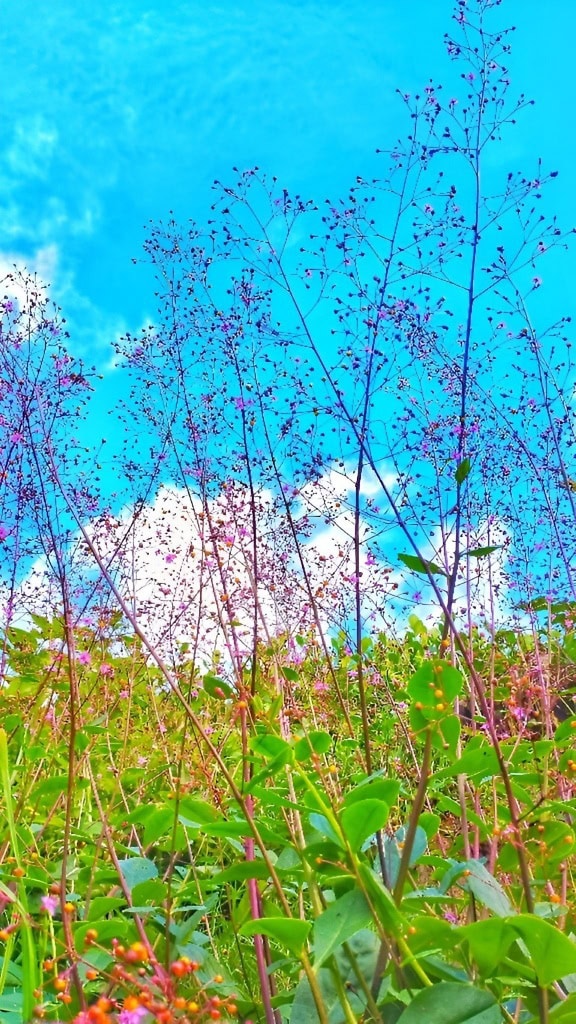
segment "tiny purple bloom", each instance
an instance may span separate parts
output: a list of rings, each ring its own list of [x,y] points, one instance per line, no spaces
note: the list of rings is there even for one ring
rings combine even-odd
[[[41,897],[40,902],[42,909],[52,918],[59,905],[59,901],[58,897],[51,895],[46,895]]]

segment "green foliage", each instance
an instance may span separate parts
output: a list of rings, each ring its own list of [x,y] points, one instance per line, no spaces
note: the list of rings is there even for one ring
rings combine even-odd
[[[46,656],[46,642],[58,632],[47,622],[8,635],[8,684],[1,690],[0,774],[2,794],[0,1021],[30,1020],[39,1005],[46,1020],[76,1020],[82,1005],[113,994],[107,1018],[150,992],[177,1020],[182,1005],[198,1006],[190,1019],[207,1020],[217,1004],[222,1019],[257,1019],[261,1001],[256,951],[269,949],[276,1009],[282,1021],[389,1022],[420,1020],[487,1023],[510,1019],[518,1008],[527,1020],[536,1019],[546,998],[550,1020],[568,1020],[576,968],[572,895],[567,883],[572,869],[576,717],[567,718],[549,737],[512,735],[499,741],[519,815],[513,825],[501,763],[489,739],[473,720],[463,726],[455,710],[465,686],[463,673],[438,654],[442,642],[415,620],[402,645],[380,638],[364,650],[365,670],[398,680],[396,692],[372,690],[373,768],[369,774],[361,756],[361,739],[337,727],[336,695],[328,685],[316,699],[313,722],[306,711],[306,680],[318,677],[318,659],[283,675],[301,709],[290,731],[276,724],[277,695],[260,690],[251,737],[242,741],[242,712],[251,702],[229,687],[213,701],[213,677],[194,699],[194,723],[140,655],[115,653],[83,631],[80,638],[95,651],[89,666],[79,667],[75,724],[72,730],[69,666]],[[496,652],[503,685],[524,641],[505,637]],[[206,726],[221,762],[211,763],[197,730]],[[523,847],[533,905],[528,905],[517,853]],[[342,653],[339,672],[358,666]],[[430,757],[424,784],[418,766]],[[426,803],[414,818],[422,790]],[[222,770],[240,789],[230,790]],[[561,658],[564,638],[558,637],[556,651]],[[19,686],[25,654],[25,686]]]

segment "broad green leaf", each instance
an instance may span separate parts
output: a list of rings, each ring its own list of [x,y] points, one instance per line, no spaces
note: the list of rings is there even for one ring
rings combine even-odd
[[[314,812],[309,815],[309,821],[313,828],[326,838],[336,843],[342,848],[342,840],[340,835],[333,827],[329,820],[324,815]]]
[[[235,864],[211,877],[211,882],[217,885],[233,881],[243,881],[247,879],[259,879],[264,880],[269,878],[269,870],[266,865],[262,860],[254,860],[252,861],[246,861]]]
[[[463,552],[461,557],[471,557],[480,558],[489,555],[495,551],[501,549],[502,545],[488,545],[490,546],[479,547]]]
[[[353,852],[359,851],[365,841],[386,826],[389,814],[389,806],[380,800],[372,799],[367,799],[344,808],[340,816],[340,821],[343,833]]]
[[[469,474],[471,469],[471,460],[466,456],[458,465],[455,471],[454,476],[456,483],[460,485],[465,481]]]
[[[440,575],[445,576],[447,575],[445,570],[433,562],[428,560],[422,559],[417,556],[404,553],[398,555],[399,560],[411,570],[424,575]]]
[[[407,940],[410,950],[416,954],[453,951],[457,941],[457,932],[454,926],[442,918],[422,915],[411,919],[411,927]]]
[[[90,902],[88,912],[86,919],[91,922],[97,921],[104,918],[120,907],[126,906],[126,899],[123,897],[114,897],[101,896],[93,898]]]
[[[400,934],[405,934],[407,927],[403,916],[396,906],[389,890],[385,888],[380,879],[366,863],[360,863],[357,867],[358,873],[367,894],[378,915],[378,920],[387,931],[393,936]]]
[[[397,880],[404,842],[407,830],[405,826],[401,826],[396,832],[394,836],[384,836],[384,852],[389,884],[393,888]],[[427,835],[423,828],[417,825],[410,857],[409,866],[416,864],[425,853],[428,845]]]
[[[448,982],[441,982],[419,992],[399,1018],[398,1024],[501,1024],[502,1016],[499,1007],[491,993],[467,984],[460,984]]]
[[[256,754],[262,756],[276,759],[280,756],[285,756],[285,763],[292,759],[292,749],[290,744],[279,736],[269,733],[263,733],[252,737],[249,744],[252,751]]]
[[[204,824],[223,819],[222,816],[212,804],[186,795],[180,798],[178,804],[179,818],[183,824]]]
[[[307,978],[303,976],[297,985],[289,1019],[290,1024],[318,1024],[319,1016],[313,996]],[[324,1007],[328,1017],[329,1024],[344,1024],[344,1018],[339,997],[331,972],[327,968],[323,968],[318,971],[317,981],[321,994]]]
[[[302,762],[307,760],[314,754],[322,755],[326,753],[332,748],[333,742],[333,737],[328,733],[321,731],[313,731],[295,742],[294,748],[294,754],[297,761]]]
[[[479,902],[499,917],[507,917],[515,912],[507,895],[502,886],[497,880],[486,868],[482,862],[475,860],[465,862],[464,869],[464,876],[459,879],[459,883],[465,890],[470,891]]]
[[[158,908],[162,905],[168,894],[168,888],[166,883],[157,878],[153,878],[139,883],[133,887],[131,894],[133,903],[135,908],[144,908],[148,909],[153,906]]]
[[[546,987],[566,975],[576,972],[576,944],[565,934],[548,922],[534,915],[523,914],[508,920],[511,926],[522,938],[529,951],[539,984]]]
[[[267,917],[246,922],[240,929],[240,934],[251,936],[259,934],[269,937],[288,949],[297,957],[301,954],[313,923],[294,918],[278,917]]]
[[[367,779],[356,785],[354,789],[347,793],[343,803],[343,807],[349,807],[357,803],[370,799],[380,800],[389,806],[395,805],[402,784],[398,780],[379,777],[374,777]]]
[[[487,742],[483,742],[482,746],[475,749],[467,749],[462,756],[450,766],[435,772],[435,779],[439,779],[456,776],[461,774],[476,779],[485,779],[499,775],[500,770],[496,754],[492,746]]]
[[[291,682],[295,682],[299,680],[299,672],[293,668],[284,665],[281,669],[282,674],[287,681]]]
[[[154,862],[147,858],[139,857],[134,857],[118,861],[125,882],[130,892],[136,885],[158,877],[158,869]]]
[[[507,922],[501,919],[491,918],[478,921],[460,928],[458,934],[466,940],[469,946],[471,957],[478,967],[483,977],[490,976],[506,956],[511,944],[516,940],[516,934]]]
[[[368,927],[372,921],[372,913],[365,897],[359,890],[355,889],[345,894],[333,903],[315,920],[313,928],[312,939],[314,950],[314,965],[316,970],[334,953],[336,949],[358,932]]]
[[[421,703],[425,706],[433,707],[440,702],[452,702],[461,692],[463,685],[463,678],[461,672],[442,659],[428,659],[411,677],[408,683],[407,690],[412,699]],[[434,691],[442,691],[442,697],[436,696]]]
[[[204,691],[212,697],[220,699],[226,699],[234,696],[234,690],[227,681],[208,672],[203,678],[202,682]]]
[[[549,1019],[551,1024],[575,1024],[576,1020],[576,994],[572,993],[563,1001],[558,1003],[550,1012]],[[532,1024],[531,1020],[528,1024]]]

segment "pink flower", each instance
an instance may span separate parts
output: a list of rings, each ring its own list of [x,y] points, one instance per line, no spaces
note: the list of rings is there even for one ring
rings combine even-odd
[[[55,912],[59,905],[59,901],[58,897],[51,895],[46,895],[41,897],[40,904],[43,910],[48,913],[50,917],[53,917]]]
[[[82,651],[77,654],[77,660],[80,664],[85,665],[89,665],[91,661],[91,655],[89,651]]]
[[[114,670],[113,666],[107,663],[101,663],[99,670],[99,675],[107,677],[112,677],[114,674]]]
[[[0,541],[4,541],[9,535],[10,532],[8,528],[3,525],[0,525]]]
[[[123,1009],[118,1016],[118,1024],[139,1024],[148,1013],[148,1010],[142,1006],[138,1006],[133,1009]]]

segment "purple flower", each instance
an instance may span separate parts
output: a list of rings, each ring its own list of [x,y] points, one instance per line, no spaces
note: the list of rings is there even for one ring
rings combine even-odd
[[[85,665],[89,665],[91,661],[91,655],[89,651],[82,651],[77,654],[77,660],[80,664]]]
[[[4,541],[8,537],[10,532],[8,528],[3,525],[0,525],[0,541]]]
[[[41,908],[52,918],[59,905],[59,901],[58,897],[49,894],[41,897],[40,902]]]
[[[118,1024],[140,1024],[147,1015],[148,1011],[145,1007],[140,1005],[134,1008],[127,1009],[127,1008],[122,1009],[118,1016]]]

